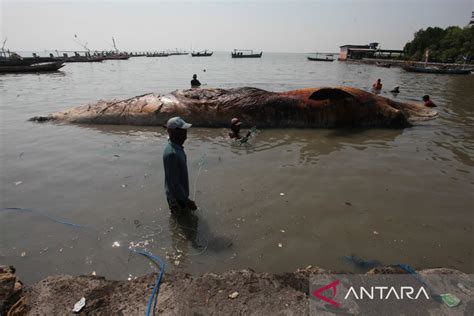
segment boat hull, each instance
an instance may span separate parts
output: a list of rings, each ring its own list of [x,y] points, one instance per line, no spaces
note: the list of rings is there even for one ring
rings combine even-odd
[[[306,58],[310,61],[319,61],[328,62],[332,62],[335,60],[333,59],[326,59],[320,58],[308,57]]]
[[[62,61],[58,61],[60,62],[42,63],[30,65],[16,66],[1,66],[0,69],[0,73],[25,73],[46,72],[57,71],[65,65]]]
[[[239,54],[231,53],[232,58],[261,58],[263,53],[262,51],[261,53],[257,54]]]
[[[459,74],[466,75],[471,73],[471,70],[463,69],[443,69],[427,68],[410,66],[407,66],[403,67],[404,70],[410,72],[422,73],[439,74]]]

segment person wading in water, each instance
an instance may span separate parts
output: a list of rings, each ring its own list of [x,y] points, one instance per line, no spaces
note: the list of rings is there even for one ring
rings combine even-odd
[[[169,135],[169,139],[163,153],[163,162],[165,174],[165,190],[168,203],[172,214],[176,216],[186,215],[197,209],[195,202],[189,199],[189,185],[187,163],[187,159],[183,145],[187,138],[187,129],[191,127],[191,124],[187,123],[180,117],[173,117],[168,120],[165,127]]]

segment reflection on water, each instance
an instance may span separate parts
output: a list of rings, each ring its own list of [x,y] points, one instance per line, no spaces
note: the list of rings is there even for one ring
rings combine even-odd
[[[1,103],[0,110],[0,207],[22,207],[40,210],[53,216],[89,226],[87,230],[77,230],[27,214],[0,213],[0,260],[17,267],[22,278],[28,282],[57,273],[87,274],[94,272],[113,278],[125,279],[151,271],[148,262],[130,253],[128,246],[144,248],[164,259],[168,255],[168,269],[181,269],[193,273],[250,267],[262,271],[287,271],[311,264],[334,270],[350,269],[341,258],[351,254],[388,264],[404,262],[417,267],[452,266],[473,273],[472,227],[474,134],[473,76],[419,75],[397,69],[336,62],[329,64],[307,63],[304,54],[268,54],[259,61],[232,61],[226,53],[209,59],[182,58],[157,60],[140,58],[97,65],[67,65],[61,74],[0,76]],[[369,90],[374,80],[381,78],[384,85],[381,96],[394,97],[386,91],[400,85],[399,100],[418,100],[428,93],[437,105],[441,117],[403,130],[391,129],[268,129],[260,130],[250,142],[242,145],[229,141],[226,129],[191,128],[186,145],[191,188],[196,186],[196,201],[199,207],[195,215],[180,224],[170,217],[163,187],[162,151],[167,137],[163,127],[34,124],[26,119],[99,99],[124,98],[153,91],[163,93],[189,85],[189,73],[200,73],[200,79],[210,87],[252,86],[277,91],[313,86],[331,86],[345,84]]]

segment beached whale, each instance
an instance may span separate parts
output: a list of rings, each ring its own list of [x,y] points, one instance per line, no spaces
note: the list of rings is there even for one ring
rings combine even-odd
[[[35,117],[29,120],[41,122],[50,121],[73,123],[131,125],[147,125],[151,126],[162,125],[171,117],[178,116],[198,127],[228,127],[232,117],[240,117],[244,126],[310,128],[361,127],[401,127],[410,126],[413,121],[434,118],[438,115],[436,111],[421,104],[399,102],[358,89],[349,87],[323,88],[309,88],[285,92],[271,92],[256,88],[244,87],[229,89],[199,89],[177,90],[169,94],[163,95],[151,93],[123,100],[112,100],[83,105],[45,116]]]

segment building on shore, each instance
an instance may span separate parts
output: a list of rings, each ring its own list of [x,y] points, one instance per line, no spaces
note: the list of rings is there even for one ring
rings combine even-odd
[[[470,26],[472,27],[474,24],[474,11],[472,11],[472,14],[471,19],[469,25]]]
[[[339,60],[350,60],[367,58],[388,59],[399,57],[403,56],[403,50],[380,49],[379,43],[374,42],[367,45],[346,45],[340,46]]]

